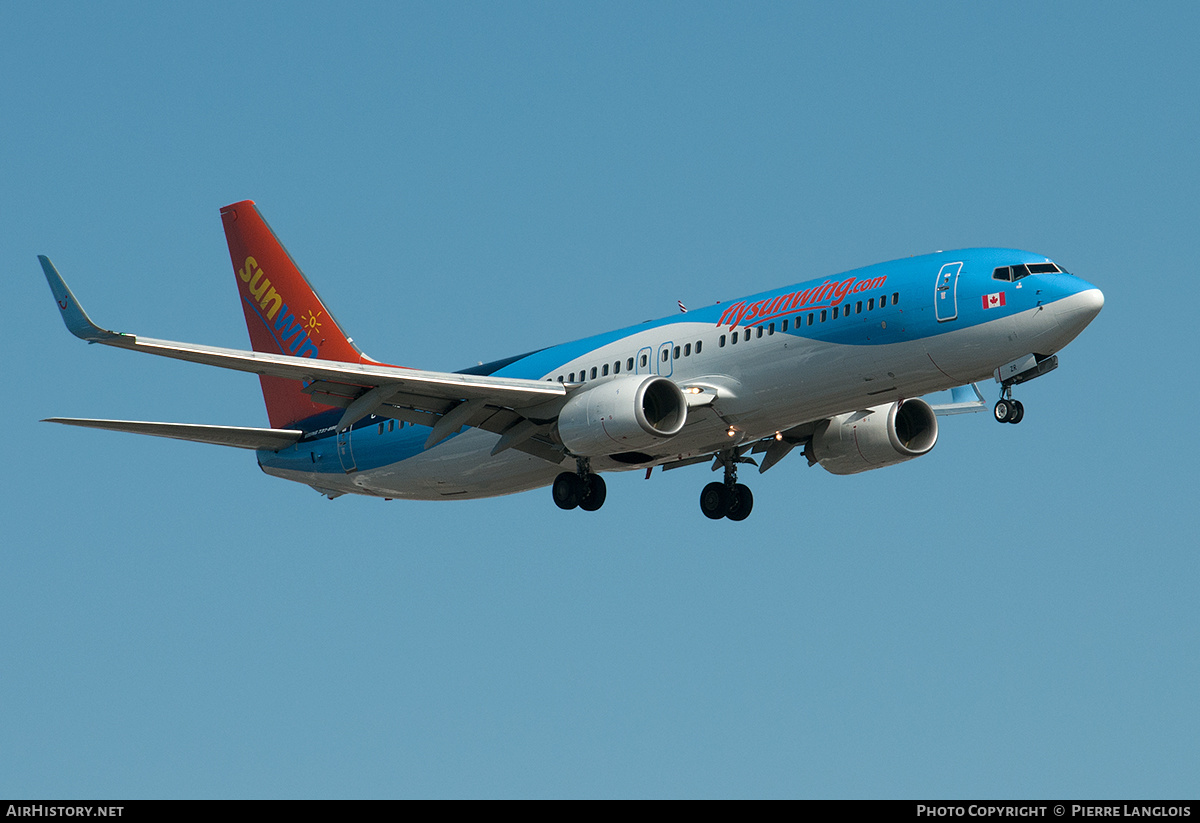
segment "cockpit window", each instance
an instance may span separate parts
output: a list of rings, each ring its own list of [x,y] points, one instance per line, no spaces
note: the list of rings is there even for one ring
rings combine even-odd
[[[1039,264],[1020,264],[1012,266],[999,267],[994,270],[993,279],[1011,282],[1018,280],[1031,274],[1040,274],[1059,273],[1063,270],[1053,263],[1041,263]]]

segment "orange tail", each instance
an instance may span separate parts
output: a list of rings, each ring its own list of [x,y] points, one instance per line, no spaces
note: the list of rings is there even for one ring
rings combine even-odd
[[[248,200],[223,207],[221,213],[236,280],[253,350],[257,351],[348,362],[375,362],[361,353],[346,335],[252,202]],[[261,385],[271,425],[275,428],[286,428],[333,408],[312,401],[299,381],[261,375]]]

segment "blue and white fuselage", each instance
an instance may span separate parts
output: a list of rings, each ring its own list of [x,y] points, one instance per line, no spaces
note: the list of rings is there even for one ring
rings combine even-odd
[[[775,290],[555,346],[467,372],[580,385],[635,375],[661,375],[684,387],[697,387],[714,396],[710,405],[691,409],[685,429],[653,450],[641,450],[647,461],[625,461],[604,455],[590,458],[592,471],[638,470],[717,452],[854,410],[870,408],[991,378],[998,367],[1029,354],[1052,356],[1083,330],[1104,304],[1100,289],[1066,272],[1027,275],[1014,282],[993,279],[997,267],[1054,265],[1047,257],[1011,249],[969,249],[907,258]],[[340,440],[332,429],[338,415],[328,417],[327,428],[285,450],[257,452],[264,472],[329,490],[414,499],[489,497],[548,485],[576,460],[565,453],[560,466],[515,450],[488,456],[498,436],[472,427],[427,450],[428,428],[372,416],[356,423]],[[786,298],[848,281],[868,288],[839,295],[829,287],[816,299],[790,305]],[[984,308],[984,295],[1004,294],[1004,304]],[[947,287],[938,280],[946,265],[954,271]],[[730,309],[759,306],[759,312]]]

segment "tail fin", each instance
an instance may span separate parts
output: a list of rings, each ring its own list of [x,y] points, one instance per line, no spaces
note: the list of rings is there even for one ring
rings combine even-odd
[[[252,347],[256,351],[347,362],[374,363],[352,343],[263,218],[252,201],[246,200],[221,208],[221,215]],[[261,385],[271,425],[275,428],[286,428],[320,413],[330,411],[331,407],[313,402],[299,381],[261,375]]]

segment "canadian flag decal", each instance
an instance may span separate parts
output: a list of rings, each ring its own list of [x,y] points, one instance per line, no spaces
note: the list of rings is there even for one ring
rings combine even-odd
[[[983,309],[988,309],[1006,306],[1005,296],[1005,292],[999,292],[982,296]]]

